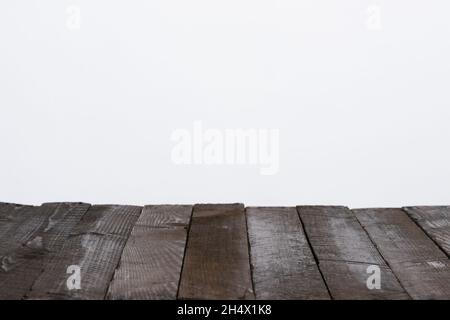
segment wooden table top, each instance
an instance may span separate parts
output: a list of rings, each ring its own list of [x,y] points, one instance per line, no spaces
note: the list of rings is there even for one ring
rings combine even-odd
[[[0,299],[157,299],[429,299],[450,299],[450,206],[352,210],[343,206],[246,207],[242,204],[151,205],[145,207],[117,205],[93,205],[82,203],[51,203],[35,206],[0,203]]]

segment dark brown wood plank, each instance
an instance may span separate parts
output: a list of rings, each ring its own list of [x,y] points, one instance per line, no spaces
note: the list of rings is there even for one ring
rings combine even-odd
[[[14,204],[8,204],[2,203],[0,206],[0,289],[0,299],[19,299],[23,296],[15,290],[21,280],[16,277],[15,273],[22,263],[22,260],[17,252],[29,246],[33,246],[36,241],[33,241],[37,232],[46,221],[52,211],[45,207],[25,206]],[[32,260],[32,256],[27,260]]]
[[[134,206],[99,205],[92,206],[75,227],[61,249],[49,262],[46,268],[36,281],[28,297],[34,299],[104,299],[110,282],[116,269],[126,242],[133,227],[143,208]],[[73,265],[81,267],[81,289],[70,290],[67,285],[67,281],[70,276],[67,272],[68,267]]]
[[[184,299],[249,299],[254,298],[251,276],[247,234],[244,206],[240,204],[230,204],[228,205],[196,205],[194,209],[185,256],[179,292],[179,298]]]
[[[43,208],[32,206],[25,206],[13,204],[7,204],[3,203],[0,207],[0,270],[9,269],[8,265],[10,264],[9,260],[11,259],[8,254],[29,241],[32,236],[45,220],[48,214]]]
[[[161,205],[159,206],[146,206],[135,225],[124,249],[119,268],[116,271],[108,293],[108,299],[171,300],[176,300],[186,242],[187,233],[192,211],[192,206],[174,205]]]
[[[352,212],[347,207],[339,207],[299,206],[297,208],[308,238],[319,262],[319,267],[323,275],[331,294],[334,299],[408,299],[408,296],[389,267],[385,262]],[[367,288],[367,280],[371,274],[367,272],[369,266],[379,266],[381,273],[381,289],[371,289]]]
[[[248,230],[255,295],[257,299],[330,299],[328,291],[317,266],[305,235],[295,207],[256,207],[246,209]]]
[[[73,203],[56,203],[52,204],[44,204],[39,210],[38,214],[46,217],[36,229],[32,237],[25,243],[16,247],[8,253],[11,263],[8,269],[0,273],[0,299],[20,299],[24,298],[52,256],[59,250],[73,228],[89,208],[89,204]]]
[[[409,207],[403,208],[407,213],[434,241],[450,258],[450,206],[441,206],[431,207]]]
[[[450,264],[447,257],[435,244],[407,215],[402,209],[362,209],[360,210],[355,210],[356,215],[383,256],[399,279],[403,286],[413,299],[450,299]]]

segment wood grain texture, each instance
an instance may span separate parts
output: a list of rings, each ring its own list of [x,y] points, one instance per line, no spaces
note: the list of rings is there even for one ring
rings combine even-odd
[[[53,255],[60,250],[64,242],[72,229],[89,208],[89,204],[71,203],[45,204],[41,208],[36,208],[38,216],[46,217],[36,228],[33,234],[26,243],[16,247],[7,254],[12,263],[0,275],[0,299],[20,299],[24,298]]]
[[[446,254],[450,258],[450,206],[438,206],[434,207],[408,207],[404,208],[408,215],[423,229]]]
[[[23,245],[30,240],[33,235],[45,220],[48,214],[43,208],[32,206],[25,206],[13,204],[2,204],[0,207],[0,262],[2,265],[2,270],[9,269],[9,258],[8,253]]]
[[[141,212],[142,208],[133,206],[98,205],[92,206],[79,222],[75,226],[59,252],[54,255],[43,272],[36,281],[28,296],[32,299],[104,299],[110,282],[113,276],[121,256],[124,246],[133,227]],[[79,266],[81,270],[81,290],[68,290],[67,281],[70,276],[67,272],[67,268],[73,265]]]
[[[96,206],[80,203],[50,203],[39,206],[27,206],[0,202],[0,300],[11,299],[237,299],[328,299],[370,299],[450,299],[450,207],[408,207],[401,209],[368,209],[350,210],[346,207],[316,206],[280,207],[252,207],[245,210],[242,204],[185,206],[179,205],[149,206],[144,207],[106,205]],[[81,267],[81,290],[67,289],[67,268],[74,265]],[[375,265],[381,269],[381,290],[367,288],[368,267]]]
[[[305,235],[295,207],[291,208],[281,207],[257,207],[255,208],[247,208],[246,212],[248,229],[255,295],[257,299],[330,299],[327,288],[319,271]]]
[[[108,299],[173,300],[177,298],[177,294],[186,242],[187,233],[192,211],[192,206],[174,205],[163,205],[159,206],[148,206],[144,207],[142,214],[136,223],[124,249],[120,264],[115,274],[108,293]]]
[[[314,252],[319,262],[319,267],[327,284],[333,299],[408,299],[409,297],[396,278],[352,212],[346,207],[299,206],[297,209]],[[374,265],[380,267],[382,282],[381,289],[368,289],[366,282],[371,274],[367,272],[368,267]]]
[[[5,282],[9,276],[9,272],[14,269],[14,267],[17,262],[14,255],[15,251],[26,243],[33,235],[45,219],[45,215],[41,213],[41,209],[33,206],[25,206],[5,203],[1,203],[0,206],[0,284]],[[6,290],[0,290],[0,297],[4,299],[11,298]]]
[[[362,209],[360,210],[355,210],[356,215],[383,256],[399,279],[403,286],[413,299],[450,299],[450,264],[447,257],[435,244],[407,215],[402,209]]]
[[[229,205],[195,205],[186,250],[179,292],[179,298],[184,299],[254,299],[251,276],[247,234],[244,206],[240,204],[231,204]]]
[[[0,289],[0,299],[18,299],[22,298],[23,288],[19,285],[22,279],[18,278],[16,274],[23,264],[23,258],[20,253],[30,247],[40,244],[32,240],[36,238],[36,233],[45,223],[52,211],[45,207],[24,206],[13,204],[6,204],[4,203],[0,205]],[[34,256],[30,256],[27,260],[32,260]]]

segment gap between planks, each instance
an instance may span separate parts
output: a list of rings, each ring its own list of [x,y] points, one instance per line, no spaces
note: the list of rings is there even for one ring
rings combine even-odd
[[[449,218],[449,207],[408,207],[401,209],[391,209],[393,210],[397,212],[403,211],[404,215],[413,223],[415,227],[408,225],[409,230],[416,228],[415,235],[418,229],[425,244],[429,239],[428,246],[430,242],[444,255],[435,254],[437,258],[447,267],[440,271],[444,276],[448,274],[448,262],[450,243],[449,237],[450,233],[449,228],[450,223]],[[438,294],[428,294],[424,291],[427,287],[420,288],[420,285],[412,286],[408,277],[408,272],[411,273],[411,269],[406,270],[406,278],[403,271],[400,271],[398,264],[395,260],[395,256],[389,255],[390,248],[386,247],[386,243],[381,241],[383,239],[376,236],[378,231],[375,229],[363,219],[365,214],[371,210],[379,210],[384,213],[390,209],[357,209],[350,212],[355,213],[356,220],[378,253],[383,260],[378,265],[386,266],[389,270],[393,268],[395,278],[404,279],[400,282],[402,289],[406,286],[402,285],[406,283],[407,293],[412,293],[413,298],[421,299],[446,297],[446,294],[439,294],[446,291],[446,287],[441,284],[433,282],[437,289]],[[296,210],[301,228],[299,228],[300,232],[304,235],[307,245],[311,251],[314,262],[317,267],[328,294],[333,298],[346,298],[341,293],[335,294],[330,286],[332,284],[329,278],[327,282],[327,274],[321,267],[321,263],[323,268],[326,264],[335,265],[336,263],[340,265],[344,262],[347,264],[359,264],[363,265],[368,264],[366,260],[351,259],[347,257],[344,259],[334,259],[321,257],[320,250],[315,249],[314,242],[315,233],[309,230],[310,226],[306,226],[303,222],[301,212],[301,207],[297,207]],[[258,298],[258,286],[255,282],[255,279],[258,278],[258,274],[255,275],[255,267],[253,264],[252,256],[256,252],[251,243],[255,239],[251,235],[252,226],[249,226],[249,219],[248,210],[254,210],[251,208],[245,208],[242,206],[244,214],[244,220],[239,223],[243,224],[240,232],[247,237],[240,239],[241,243],[246,245],[247,256],[242,256],[247,258],[248,270],[248,275],[246,282],[249,278],[249,288],[251,288],[248,294],[248,298],[254,297]],[[180,266],[176,283],[172,286],[170,298],[190,299],[189,294],[185,295],[181,287],[186,284],[183,280],[183,275],[185,268],[189,270],[189,260],[186,265],[186,259],[189,253],[189,243],[191,239],[192,228],[194,225],[194,234],[196,226],[193,223],[195,210],[191,209],[186,227],[185,240],[182,247],[182,254],[178,256]],[[119,246],[120,252],[116,255],[118,260],[113,259],[112,263],[116,262],[109,279],[105,281],[107,286],[103,297],[93,294],[94,295],[87,294],[85,298],[111,298],[109,295],[116,277],[119,274],[122,267],[122,260],[133,232],[138,224],[138,221],[142,216],[144,209],[140,206],[140,211],[134,222],[131,220],[128,226],[130,233],[125,232],[122,236],[123,246]],[[64,256],[63,250],[69,241],[73,241],[71,237],[78,236],[83,236],[83,233],[69,232],[68,238],[64,239],[58,252],[52,253],[48,259],[55,255],[61,254]],[[218,209],[213,207],[227,206],[225,205],[195,205],[199,210],[213,210]],[[410,264],[409,268],[416,268],[421,275],[425,270],[425,274],[432,278],[426,280],[434,281],[435,278],[427,272],[434,268],[419,269]],[[48,295],[47,298],[52,298],[77,297],[77,295],[74,296],[53,292],[53,295]],[[41,278],[43,274],[48,273],[48,265],[49,261],[45,260],[45,262],[37,278]],[[259,209],[272,211],[289,210],[287,207],[268,207]],[[30,230],[28,235],[23,241],[27,242],[34,239],[37,231]],[[0,207],[8,206],[18,208],[28,207],[33,208],[32,206],[24,206],[0,203]],[[107,237],[114,234],[114,229],[110,234],[104,230],[98,234]],[[267,291],[266,298],[272,296],[276,298],[276,295],[281,293]],[[173,226],[156,226],[155,224],[154,229],[165,229],[170,230]],[[237,297],[233,293],[228,296],[229,292],[223,296],[217,295],[224,298]],[[115,298],[139,298],[139,294],[135,297],[126,295],[121,297],[119,296]],[[31,263],[36,264],[38,270],[41,263],[39,259]],[[204,297],[200,295],[192,295],[195,297],[203,298],[208,298],[208,294]],[[30,286],[33,287],[40,282],[35,280]],[[266,225],[264,230],[275,231]],[[407,263],[417,263],[412,259],[408,259]],[[6,220],[0,216],[0,222],[5,223]],[[36,296],[33,297],[33,290],[30,289],[31,298],[36,298]],[[81,219],[82,221],[90,209],[90,207]],[[334,276],[328,272],[328,278]],[[241,260],[241,267],[246,265]],[[320,207],[323,208],[339,208],[337,207]],[[292,296],[298,293],[291,291]],[[243,269],[245,274],[247,269],[245,266]],[[417,262],[423,265],[423,260]],[[408,224],[407,220],[401,220]],[[20,256],[22,248],[18,252]],[[96,236],[94,231],[91,235]],[[143,297],[149,299],[148,295]],[[126,206],[116,206],[119,207],[128,207]],[[281,297],[285,299],[290,297]],[[41,296],[37,298],[45,298]],[[224,272],[230,272],[226,270]],[[215,294],[212,294],[213,298]],[[402,219],[407,219],[403,217]]]

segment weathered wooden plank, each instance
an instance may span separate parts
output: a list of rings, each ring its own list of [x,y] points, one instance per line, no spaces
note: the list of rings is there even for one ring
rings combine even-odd
[[[21,299],[25,297],[49,260],[61,247],[68,236],[70,231],[86,212],[89,208],[89,204],[71,203],[45,204],[39,209],[38,215],[44,216],[45,218],[36,229],[31,238],[25,243],[9,251],[8,256],[10,263],[9,267],[0,273],[0,299]]]
[[[0,295],[0,299],[20,299],[21,297],[15,290],[15,281],[19,282],[22,280],[16,278],[15,273],[18,268],[21,264],[21,259],[16,252],[22,248],[33,244],[32,239],[34,239],[36,233],[45,222],[51,212],[47,207],[24,206],[15,204],[7,204],[3,203],[0,207]]]
[[[38,229],[43,224],[48,213],[40,207],[28,206],[13,204],[2,203],[0,206],[0,291],[0,299],[13,299],[22,298],[16,296],[14,292],[10,292],[15,286],[10,286],[9,282],[16,280],[12,274],[19,262],[16,257],[15,252],[29,242]]]
[[[450,258],[450,206],[440,206],[438,207],[409,207],[403,208],[407,213],[434,241]]]
[[[110,282],[116,269],[126,242],[133,227],[143,208],[134,206],[98,205],[100,206],[92,206],[75,227],[59,252],[54,255],[43,272],[36,281],[27,297],[33,299],[104,299]],[[76,266],[80,267],[81,289],[75,289],[67,287],[67,280],[71,275],[67,274],[69,266]]]
[[[251,276],[247,234],[244,206],[240,204],[231,204],[227,205],[198,205],[194,206],[192,221],[189,233],[179,292],[179,298],[184,299],[249,299],[254,298]]]
[[[33,235],[45,220],[48,214],[42,207],[26,206],[11,204],[2,204],[0,207],[0,262],[2,265],[1,270],[8,269],[10,257],[9,259],[8,253],[25,244]]]
[[[356,215],[383,256],[389,264],[403,286],[413,299],[450,299],[450,264],[447,257],[435,244],[407,215],[402,209],[362,209],[360,210],[355,210]]]
[[[329,299],[330,297],[306,238],[295,207],[257,207],[246,209],[248,230],[255,295],[257,299]]]
[[[319,262],[319,266],[333,299],[408,299],[408,296],[389,267],[385,262],[352,212],[347,207],[337,207],[299,206],[297,208],[308,238]],[[367,279],[371,276],[369,266],[379,266],[381,273],[381,289],[369,289],[367,285]]]
[[[135,225],[124,249],[119,268],[116,271],[108,293],[108,299],[173,300],[177,298],[177,294],[186,243],[187,232],[192,212],[192,206],[174,205],[163,205],[159,206],[146,206]]]

